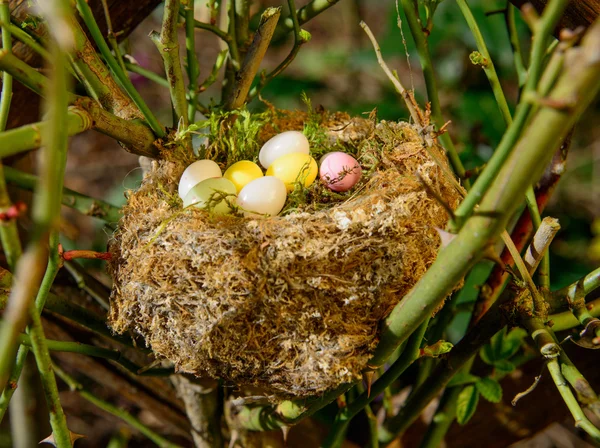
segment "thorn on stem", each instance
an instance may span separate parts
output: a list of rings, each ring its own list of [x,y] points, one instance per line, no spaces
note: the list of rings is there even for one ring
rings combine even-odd
[[[366,383],[367,389],[367,396],[370,397],[372,381],[373,381],[374,371],[369,371],[362,374],[364,375],[364,379]]]
[[[6,222],[17,219],[19,217],[24,214],[27,209],[27,205],[23,202],[18,201],[20,202],[16,202],[3,212],[0,212],[0,221]]]

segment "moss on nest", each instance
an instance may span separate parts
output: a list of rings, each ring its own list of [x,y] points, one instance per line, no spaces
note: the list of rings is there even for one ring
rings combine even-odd
[[[262,143],[280,131],[306,129],[314,155],[340,149],[356,155],[367,174],[355,189],[345,194],[334,194],[317,183],[307,189],[295,190],[283,215],[264,219],[218,216],[193,208],[182,210],[176,186],[186,164],[175,160],[155,162],[138,190],[130,193],[120,225],[110,244],[114,283],[109,321],[117,333],[133,329],[142,335],[157,355],[172,360],[181,371],[221,378],[236,384],[258,386],[267,395],[280,398],[303,397],[317,394],[359,377],[376,345],[378,324],[418,280],[433,261],[440,241],[435,228],[443,228],[449,218],[433,193],[455,209],[463,192],[450,174],[446,158],[437,146],[428,147],[415,127],[406,123],[376,123],[373,119],[351,118],[343,114],[285,112],[270,110],[257,128],[252,128],[253,141],[250,152],[231,128],[207,128],[210,140],[205,152],[225,168],[236,160],[232,153],[253,159]],[[243,145],[234,150],[227,145]]]

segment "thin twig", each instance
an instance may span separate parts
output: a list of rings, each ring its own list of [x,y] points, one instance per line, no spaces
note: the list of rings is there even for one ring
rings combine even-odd
[[[78,382],[57,366],[55,364],[54,370],[59,377],[67,384],[72,391],[77,391],[81,397],[88,401],[99,408],[119,418],[129,425],[133,428],[139,431],[160,447],[167,448],[175,448],[180,446],[169,441],[149,428],[128,412],[123,409],[113,405],[97,397],[86,389]]]
[[[336,4],[340,0],[313,0],[295,12],[300,26],[301,26]],[[283,38],[294,29],[294,26],[291,11],[290,12],[290,16],[286,17],[280,21],[276,28],[272,38],[273,42],[277,42]]]
[[[149,125],[158,138],[166,135],[165,131],[139,94],[131,82],[126,74],[121,68],[118,62],[112,54],[95,20],[92,12],[86,0],[77,0],[77,7],[81,16],[97,46],[110,68],[144,116]]]
[[[253,81],[266,52],[280,15],[281,8],[268,8],[262,15],[260,24],[256,32],[239,71],[235,74],[235,84],[225,101],[224,108],[228,110],[238,109],[243,106],[246,101],[249,92]]]
[[[115,56],[124,73],[127,74],[123,58],[120,51],[116,36],[113,29],[112,25],[112,21],[110,15],[110,11],[108,5],[107,0],[101,0],[103,8],[105,18],[107,26],[107,38],[113,50]]]
[[[492,88],[496,101],[506,125],[508,126],[512,121],[510,110],[504,94],[492,60],[478,25],[466,1],[467,0],[456,0],[457,3],[475,39],[477,47],[482,58],[478,61],[474,61],[473,54],[471,60],[481,66],[484,70]]]
[[[383,59],[379,45],[375,37],[367,24],[361,20],[360,25],[368,36],[372,44],[377,57],[378,62],[388,78],[392,83],[396,90],[401,96],[405,102],[406,105],[414,122],[420,126],[425,125],[422,122],[416,105],[408,90],[406,90],[400,81],[391,71]]]
[[[194,8],[195,0],[186,0],[186,4],[182,5],[184,10],[185,20],[186,44],[186,65],[188,77],[188,123],[194,123],[197,109],[196,105],[198,94],[198,79],[200,71],[195,49],[195,41]]]
[[[439,130],[446,123],[443,117],[438,93],[437,84],[432,62],[427,38],[422,26],[419,18],[417,5],[414,0],[402,0],[402,7],[408,22],[411,33],[415,42],[425,81],[428,99],[431,105],[432,118],[435,125]],[[448,154],[448,157],[455,172],[459,178],[464,178],[465,172],[464,167],[459,157],[453,142],[448,133],[444,133],[439,136],[440,142]],[[470,186],[469,180],[465,180],[465,187]]]
[[[521,101],[517,107],[514,119],[504,134],[492,157],[487,163],[486,167],[455,212],[458,218],[464,220],[472,213],[476,205],[480,202],[484,195],[511,154],[525,128],[532,107],[529,101]],[[551,34],[569,0],[555,0],[549,2],[540,21],[533,38],[531,63],[524,92],[535,92],[541,74],[543,58],[545,53],[547,39]]]
[[[166,0],[164,6],[163,21],[160,33],[153,31],[150,35],[150,37],[157,47],[164,63],[171,96],[171,100],[177,121],[173,123],[173,127],[187,129],[189,125],[186,97],[186,92],[180,58],[179,45],[177,30],[178,22],[179,0]],[[182,141],[191,153],[191,137],[187,134]]]
[[[294,44],[290,52],[282,62],[278,66],[265,76],[261,76],[261,79],[257,85],[253,87],[248,96],[249,100],[257,96],[264,87],[283,71],[292,63],[300,49],[301,46],[309,41],[311,37],[307,31],[301,29],[296,14],[295,5],[294,0],[288,0],[288,3],[294,25]]]

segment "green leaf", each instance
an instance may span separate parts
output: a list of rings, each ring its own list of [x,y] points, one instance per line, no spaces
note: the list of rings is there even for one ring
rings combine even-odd
[[[522,344],[525,337],[527,337],[527,331],[521,328],[516,327],[507,334],[503,339],[502,343],[502,347],[499,359],[508,359],[516,354]]]
[[[490,365],[494,365],[495,359],[494,353],[491,345],[490,344],[486,344],[481,348],[479,353],[481,358],[485,363]]]
[[[516,367],[512,362],[505,360],[494,361],[493,365],[496,369],[500,371],[505,373],[509,373],[515,370]]]
[[[486,400],[491,402],[496,403],[500,402],[502,395],[502,390],[501,386],[499,382],[489,377],[480,378],[475,384],[475,385],[479,392]]]
[[[462,372],[453,376],[449,383],[448,383],[447,387],[451,387],[474,383],[478,381],[479,377],[475,375],[466,372]]]
[[[446,353],[450,352],[453,347],[453,344],[447,341],[441,340],[434,344],[426,346],[421,349],[422,356],[431,357],[435,358],[440,356]]]
[[[461,391],[458,397],[457,404],[457,408],[456,412],[457,422],[462,425],[466,424],[470,419],[473,415],[477,407],[478,402],[479,398],[479,393],[474,385],[468,385]]]

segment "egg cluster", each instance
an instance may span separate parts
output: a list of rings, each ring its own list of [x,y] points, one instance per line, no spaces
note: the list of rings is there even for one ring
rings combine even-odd
[[[342,152],[332,152],[324,155],[320,161],[320,169],[310,153],[309,142],[301,131],[287,131],[273,137],[262,146],[259,155],[259,162],[266,171],[264,175],[262,169],[255,162],[244,160],[233,164],[223,174],[216,162],[206,159],[197,161],[188,166],[181,176],[178,191],[185,207],[192,205],[204,209],[210,208],[216,214],[226,214],[232,211],[232,205],[237,205],[243,213],[250,216],[263,215],[275,216],[283,209],[289,192],[293,191],[296,183],[300,182],[306,187],[311,186],[318,176],[331,191],[344,192],[352,188],[361,178],[362,170],[356,159],[350,155]]]

